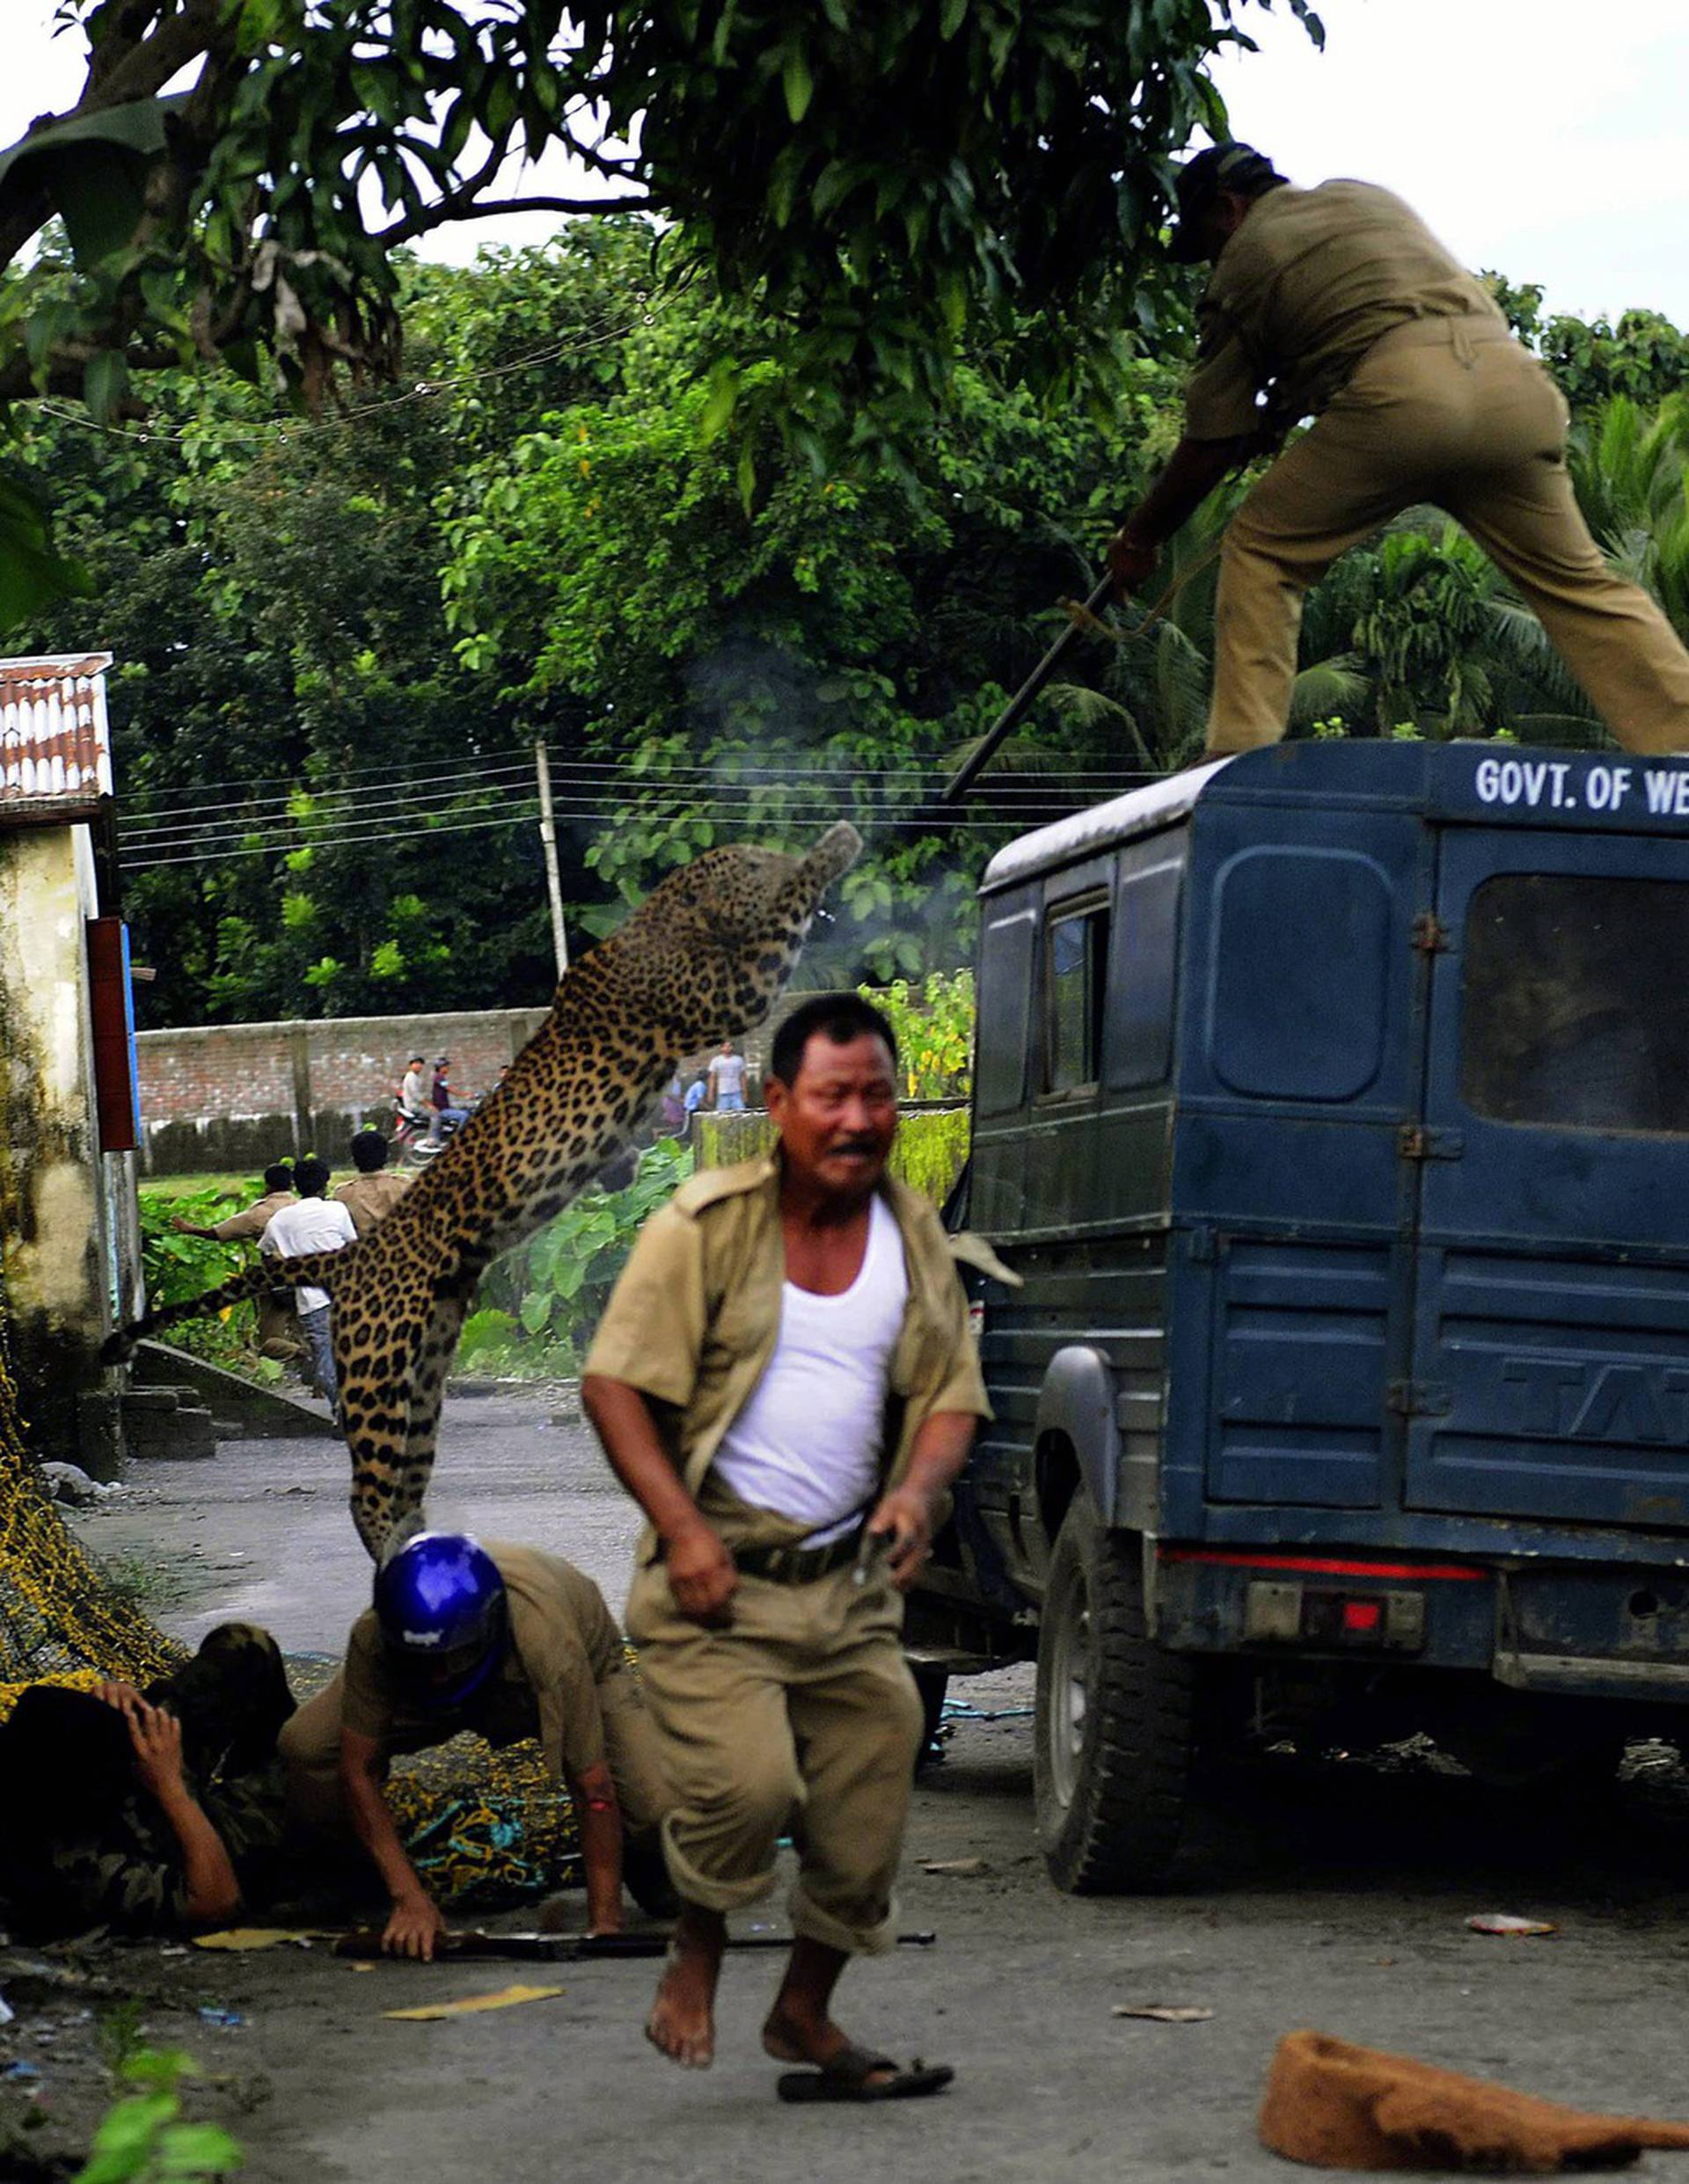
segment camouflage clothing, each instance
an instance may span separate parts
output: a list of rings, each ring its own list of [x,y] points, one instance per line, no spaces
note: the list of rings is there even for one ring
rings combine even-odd
[[[186,1881],[174,1835],[156,1802],[143,1790],[130,1790],[97,1827],[81,1835],[63,1836],[9,1860],[0,1885],[10,1925],[26,1939],[48,1939],[103,1925],[128,1936],[179,1930],[188,1924]],[[274,1759],[260,1771],[203,1781],[187,1773],[187,1787],[223,1843],[248,1907],[273,1899],[279,1890],[285,1800],[283,1770]]]
[[[0,1736],[0,1922],[26,1939],[41,1940],[103,1925],[128,1934],[178,1928],[188,1923],[188,1888],[178,1837],[160,1805],[135,1779],[130,1727],[123,1713],[89,1692],[40,1684],[25,1690]],[[275,1751],[277,1732],[295,1709],[282,1657],[271,1635],[255,1625],[230,1623],[208,1633],[195,1657],[147,1689],[147,1700],[172,1711],[181,1724],[184,1786],[223,1842],[246,1903],[260,1903],[278,1893],[286,1780]]]

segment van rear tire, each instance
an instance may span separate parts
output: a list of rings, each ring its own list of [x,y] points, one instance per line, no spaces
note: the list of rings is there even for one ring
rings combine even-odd
[[[1081,1494],[1070,1507],[1054,1548],[1038,1635],[1034,1775],[1036,1833],[1051,1879],[1059,1888],[1073,1894],[1111,1894],[1152,1888],[1164,1881],[1180,1843],[1188,1804],[1194,1733],[1195,1678],[1191,1662],[1154,1646],[1145,1633],[1140,1541],[1105,1531]]]

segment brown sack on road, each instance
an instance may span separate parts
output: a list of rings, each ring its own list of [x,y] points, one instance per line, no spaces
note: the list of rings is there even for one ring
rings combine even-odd
[[[1298,2030],[1283,2037],[1275,2054],[1258,2121],[1261,2139],[1275,2153],[1308,2165],[1355,2171],[1473,2171],[1505,2174],[1545,2174],[1627,2167],[1646,2147],[1689,2149],[1689,2123],[1591,2115],[1421,2062],[1358,2046],[1312,2030]]]

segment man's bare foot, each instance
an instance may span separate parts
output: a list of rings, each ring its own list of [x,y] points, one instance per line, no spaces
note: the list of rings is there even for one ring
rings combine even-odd
[[[725,1942],[725,1925],[720,1915],[690,1905],[684,1906],[671,1938],[667,1962],[645,2028],[647,2039],[664,2055],[685,2069],[706,2069],[713,2063],[714,2051],[713,2004]]]
[[[830,2016],[815,2020],[791,2012],[779,1998],[764,2025],[762,2038],[765,2053],[773,2060],[823,2067],[853,2044]]]

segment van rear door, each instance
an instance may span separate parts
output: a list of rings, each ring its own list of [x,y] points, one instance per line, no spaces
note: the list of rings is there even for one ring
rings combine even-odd
[[[1689,842],[1653,835],[1453,826],[1441,830],[1437,887],[1442,943],[1431,979],[1423,1126],[1403,1139],[1422,1172],[1406,1501],[1423,1509],[1650,1527],[1689,1527]]]

